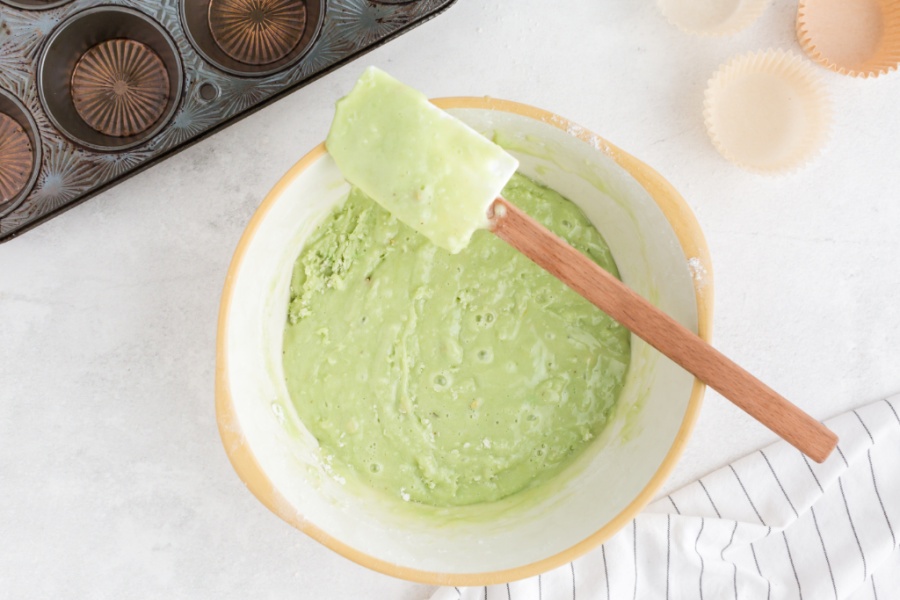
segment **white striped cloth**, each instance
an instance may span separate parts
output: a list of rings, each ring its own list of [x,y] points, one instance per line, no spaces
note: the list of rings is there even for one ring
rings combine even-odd
[[[648,598],[685,599],[900,599],[900,394],[832,418],[827,424],[841,437],[837,451],[822,465],[813,463],[785,442],[778,442],[718,470],[649,505],[633,522],[602,546],[573,562],[535,578],[490,587],[438,589],[431,600],[595,600]]]

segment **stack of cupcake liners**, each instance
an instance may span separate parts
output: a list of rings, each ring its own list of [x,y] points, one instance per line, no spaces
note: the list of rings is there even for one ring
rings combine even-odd
[[[813,65],[797,52],[778,49],[769,49],[736,56],[718,68],[708,82],[704,97],[703,111],[705,126],[714,147],[729,161],[746,170],[762,173],[786,173],[803,166],[820,153],[827,141],[832,121],[831,103],[824,81]],[[900,62],[900,3],[893,0],[800,0],[797,13],[796,32],[800,46],[811,60],[839,74],[863,78],[875,78],[895,70]],[[717,0],[702,2],[691,0],[658,0],[659,9],[669,22],[690,34],[722,37],[733,34],[746,28],[763,14],[770,0]]]

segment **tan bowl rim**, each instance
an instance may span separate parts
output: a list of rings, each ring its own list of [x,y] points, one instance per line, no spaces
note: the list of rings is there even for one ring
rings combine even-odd
[[[518,567],[490,572],[464,573],[442,573],[408,568],[365,554],[333,537],[302,517],[278,491],[262,469],[245,440],[236,416],[227,379],[228,367],[225,346],[229,325],[227,320],[233,296],[235,279],[250,244],[266,215],[285,190],[312,164],[327,153],[323,142],[297,162],[270,191],[256,211],[239,241],[226,277],[219,313],[216,352],[215,396],[218,427],[226,452],[236,472],[248,488],[267,508],[287,522],[337,553],[365,567],[397,578],[435,585],[484,585],[508,582],[534,576],[570,562],[604,542],[630,522],[654,497],[667,479],[682,454],[698,417],[706,385],[695,379],[686,413],[672,445],[660,466],[647,484],[628,506],[601,528],[567,549],[544,559]],[[452,97],[432,100],[442,109],[484,109],[513,113],[548,123],[600,148],[636,179],[658,204],[672,227],[686,256],[700,261],[691,266],[704,273],[703,278],[693,277],[698,311],[698,334],[703,339],[710,342],[713,304],[713,283],[711,262],[706,242],[695,216],[679,193],[658,173],[642,162],[587,130],[550,112],[520,103],[485,97]]]

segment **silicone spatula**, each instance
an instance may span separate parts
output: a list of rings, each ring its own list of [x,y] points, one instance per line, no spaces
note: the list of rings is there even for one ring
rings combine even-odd
[[[348,95],[339,101],[326,146],[347,180],[398,218],[442,248],[454,253],[461,251],[478,228],[490,230],[634,333],[814,460],[823,462],[838,443],[836,435],[568,244],[498,194],[518,167],[518,160],[468,126],[430,103],[424,95],[375,68],[368,68]]]

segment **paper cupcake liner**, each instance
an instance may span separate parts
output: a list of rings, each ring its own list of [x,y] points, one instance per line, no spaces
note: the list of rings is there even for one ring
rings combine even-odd
[[[797,36],[801,46],[811,59],[838,73],[858,77],[875,77],[897,69],[900,64],[900,3],[895,0],[800,0],[797,21]]]
[[[729,161],[748,170],[765,173],[786,172],[799,167],[819,152],[827,140],[831,119],[830,103],[822,82],[812,66],[796,53],[770,49],[738,56],[719,68],[708,83],[704,101],[704,121],[713,145]]]
[[[771,0],[709,0],[701,2],[694,0],[658,0],[658,7],[666,19],[684,32],[692,35],[721,36],[734,34],[747,27],[761,15]]]

